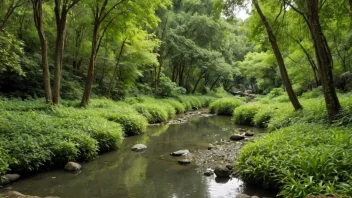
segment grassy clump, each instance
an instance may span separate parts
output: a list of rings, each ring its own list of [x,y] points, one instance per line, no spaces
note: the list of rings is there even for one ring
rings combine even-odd
[[[182,103],[180,104],[184,105],[186,111],[189,111],[193,109],[198,109],[200,108],[209,106],[210,102],[214,99],[212,97],[206,96],[178,96],[177,99]]]
[[[244,181],[269,187],[279,188],[281,194],[285,197],[305,197],[308,195],[319,195],[323,194],[330,195],[352,195],[352,175],[350,170],[352,170],[352,134],[348,128],[327,128],[326,126],[314,124],[306,124],[304,125],[297,125],[278,130],[253,143],[247,144],[242,150],[236,162],[235,167],[236,172]]]
[[[172,98],[168,99],[162,99],[163,102],[168,104],[172,106],[175,109],[176,113],[176,114],[180,114],[185,112],[185,107],[182,103],[175,99],[171,99]]]
[[[300,97],[300,98],[305,99],[311,99],[321,97],[323,96],[322,88],[320,86],[319,88],[315,88],[310,91],[303,93]]]
[[[209,107],[211,113],[214,113],[220,115],[232,115],[234,110],[235,109],[243,104],[243,102],[242,101],[235,98],[221,98],[223,99],[218,99],[211,103]]]
[[[254,126],[253,118],[254,118],[259,109],[259,106],[255,104],[247,104],[249,105],[244,105],[239,107],[235,109],[233,115],[233,119],[234,123],[244,125],[249,125]]]
[[[156,104],[146,104],[142,103],[140,104],[134,104],[133,106],[136,110],[138,112],[144,116],[148,121],[148,123],[159,123],[164,122],[168,120],[168,113],[165,107],[164,109],[163,106],[160,106]]]

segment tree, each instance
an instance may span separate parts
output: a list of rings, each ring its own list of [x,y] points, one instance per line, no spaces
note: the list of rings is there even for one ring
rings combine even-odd
[[[44,31],[43,18],[43,4],[42,0],[30,0],[32,1],[33,11],[34,20],[37,31],[40,41],[41,45],[42,59],[42,65],[43,81],[45,94],[45,98],[47,103],[51,103],[52,101],[52,96],[50,82],[50,75],[48,63],[48,48],[46,36]]]
[[[262,22],[266,29],[269,39],[271,45],[279,66],[281,76],[290,100],[296,111],[302,108],[301,104],[300,104],[296,95],[297,94],[295,94],[288,76],[283,57],[282,56],[274,34],[269,23],[266,18],[259,5],[258,0],[253,0],[253,3],[256,9],[262,20]]]
[[[63,60],[64,46],[64,40],[66,31],[66,27],[67,15],[70,9],[80,1],[81,0],[55,0],[55,8],[54,8],[56,23],[56,38],[55,51],[54,62],[55,70],[54,75],[53,94],[53,98],[52,96],[53,103],[57,105],[59,102],[60,95],[61,77],[62,64]]]
[[[328,43],[321,26],[320,21],[319,15],[319,11],[323,5],[319,5],[319,0],[311,0],[304,3],[300,2],[296,2],[298,6],[305,8],[305,12],[294,6],[293,2],[285,0],[290,6],[290,7],[302,16],[307,24],[309,28],[311,36],[313,41],[316,57],[318,64],[322,85],[328,116],[329,120],[332,121],[337,118],[340,111],[341,107],[334,85],[333,72],[333,60],[330,49]]]

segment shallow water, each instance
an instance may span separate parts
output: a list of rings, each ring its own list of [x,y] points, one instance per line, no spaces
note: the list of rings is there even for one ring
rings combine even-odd
[[[228,181],[216,179],[215,176],[207,177],[196,171],[196,165],[181,166],[177,162],[177,158],[171,157],[169,153],[182,149],[189,149],[190,151],[198,149],[206,149],[209,143],[222,139],[228,139],[236,127],[235,125],[231,124],[229,117],[213,116],[215,117],[193,117],[187,124],[173,125],[153,126],[149,128],[147,133],[143,135],[127,138],[124,142],[123,147],[118,151],[111,152],[103,155],[91,162],[82,165],[82,171],[77,174],[73,174],[58,170],[42,173],[21,180],[11,185],[11,189],[26,194],[40,196],[58,196],[62,198],[112,198],[117,197],[144,198],[148,197],[167,198],[179,198],[190,197],[194,198],[221,197],[234,197],[238,194],[243,193],[250,195],[257,195],[261,197],[268,196],[273,196],[273,194],[252,186],[245,186],[239,179],[232,179]],[[138,143],[145,144],[148,148],[145,152],[140,153],[131,152],[130,147]]]

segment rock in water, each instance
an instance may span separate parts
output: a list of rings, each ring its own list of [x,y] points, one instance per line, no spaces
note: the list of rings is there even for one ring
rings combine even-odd
[[[215,172],[211,169],[207,169],[207,170],[208,171],[204,172],[204,176],[208,176],[208,177],[213,175],[214,173]]]
[[[246,133],[245,131],[245,136],[254,136],[254,133],[252,132],[247,131]]]
[[[209,144],[208,146],[208,150],[210,150],[214,148],[215,146],[213,144]]]
[[[187,155],[189,152],[189,150],[185,149],[183,150],[176,151],[170,154],[173,156],[178,156]]]
[[[188,159],[181,159],[183,160],[178,160],[177,162],[182,165],[187,165],[191,163],[192,162]]]
[[[214,169],[214,173],[215,173],[217,177],[230,177],[231,173],[231,171],[225,166],[218,166]]]
[[[69,171],[79,171],[81,169],[81,165],[75,162],[69,162],[65,165],[64,170]]]
[[[245,137],[241,135],[232,135],[230,138],[231,140],[236,141],[242,140],[246,138]]]
[[[238,198],[252,198],[248,195],[244,194],[239,194],[235,197]]]
[[[5,193],[5,197],[8,198],[39,198],[41,197],[35,196],[24,195],[16,191],[9,191],[6,195]]]
[[[137,144],[132,147],[131,148],[132,151],[139,152],[145,151],[147,148],[148,147],[142,144]]]

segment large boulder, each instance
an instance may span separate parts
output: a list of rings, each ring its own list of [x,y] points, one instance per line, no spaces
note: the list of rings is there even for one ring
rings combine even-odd
[[[187,149],[183,149],[185,150],[183,150],[176,151],[170,154],[173,156],[181,156],[189,154],[189,150]]]
[[[231,173],[231,171],[225,166],[217,166],[214,170],[215,175],[218,177],[230,177]]]
[[[147,148],[148,147],[142,144],[137,144],[132,147],[131,148],[132,151],[139,152],[145,151]]]
[[[64,170],[73,172],[74,171],[79,171],[81,169],[81,165],[75,162],[69,162],[65,165]]]
[[[234,135],[233,135],[229,138],[233,141],[239,141],[245,139],[245,136],[240,135],[236,134]]]

